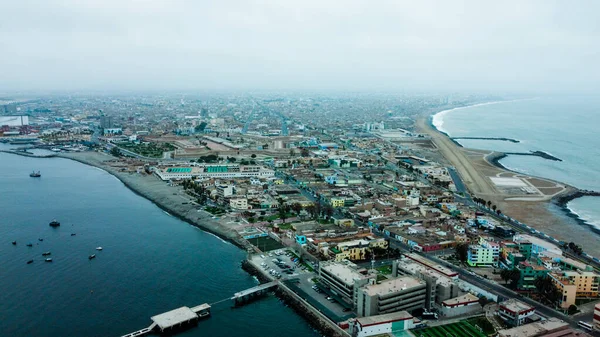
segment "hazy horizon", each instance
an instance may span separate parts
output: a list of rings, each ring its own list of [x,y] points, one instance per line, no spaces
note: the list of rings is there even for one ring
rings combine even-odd
[[[513,1],[507,2],[449,1],[399,2],[389,1],[220,1],[216,3],[187,1],[94,0],[82,2],[73,0],[24,1],[0,2],[3,18],[0,22],[0,91],[187,91],[191,90],[368,91],[522,92],[529,93],[576,92],[594,93],[600,89],[600,26],[596,21],[600,3],[595,1]]]

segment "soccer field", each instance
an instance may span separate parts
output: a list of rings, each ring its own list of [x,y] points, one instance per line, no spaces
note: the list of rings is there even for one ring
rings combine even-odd
[[[433,327],[429,327],[421,329],[413,330],[411,331],[415,336],[420,337],[487,337],[487,335],[483,333],[476,327],[465,321],[458,322],[446,325]]]

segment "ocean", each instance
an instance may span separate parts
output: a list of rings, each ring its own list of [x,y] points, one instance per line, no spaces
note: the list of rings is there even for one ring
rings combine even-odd
[[[540,157],[510,155],[500,161],[502,165],[512,170],[536,176],[543,177],[566,183],[579,188],[600,191],[600,138],[597,133],[600,122],[600,100],[596,97],[581,97],[542,97],[530,99],[486,103],[444,111],[434,115],[432,122],[436,128],[452,137],[499,137],[517,139],[519,143],[491,140],[456,140],[462,145],[469,148],[514,152],[544,151],[562,160],[561,162],[544,159]],[[581,220],[596,230],[600,230],[600,197],[584,197],[571,201],[568,205],[569,210]]]
[[[57,337],[94,337],[119,336],[149,326],[151,316],[180,307],[216,302],[230,297],[236,292],[256,285],[257,281],[239,267],[246,253],[235,246],[169,215],[147,200],[132,192],[113,176],[102,170],[65,159],[38,159],[0,153],[0,267],[0,336]],[[212,308],[212,317],[200,321],[197,327],[176,335],[181,337],[204,336],[258,336],[262,337],[291,336],[303,337],[320,336],[305,321],[275,297],[271,295],[243,307],[232,309],[230,300],[217,304]],[[50,250],[53,263],[45,263],[41,254]],[[41,170],[42,178],[29,178],[31,170]],[[47,224],[55,218],[62,223],[60,227],[52,228]],[[89,254],[96,254],[96,259],[88,260]],[[103,251],[94,250],[102,245]]]

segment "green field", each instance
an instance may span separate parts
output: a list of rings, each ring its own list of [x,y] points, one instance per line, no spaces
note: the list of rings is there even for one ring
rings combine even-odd
[[[487,337],[487,335],[483,333],[478,329],[466,320],[446,325],[413,330],[411,331],[415,336],[420,337]]]
[[[266,236],[268,237],[262,237],[248,240],[250,243],[258,248],[263,252],[275,250],[282,248],[283,248],[283,245],[278,242],[270,237]]]

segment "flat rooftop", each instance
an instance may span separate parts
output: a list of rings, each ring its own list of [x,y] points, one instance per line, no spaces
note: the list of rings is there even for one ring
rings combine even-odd
[[[517,313],[534,309],[534,307],[522,302],[515,299],[510,299],[506,301],[501,303],[500,302],[500,307],[504,308],[512,312]]]
[[[461,304],[465,304],[473,302],[478,302],[479,298],[473,294],[467,293],[467,294],[453,298],[443,301],[443,305],[451,307],[456,306]]]
[[[403,320],[411,319],[414,317],[405,311],[398,311],[400,312],[395,312],[381,315],[377,315],[373,316],[356,318],[357,320],[362,327],[379,324],[393,322]]]
[[[166,329],[185,322],[198,318],[198,316],[193,310],[188,307],[184,306],[184,307],[179,308],[151,317],[151,320],[158,325],[160,329]]]
[[[349,285],[354,284],[354,279],[364,279],[369,277],[360,273],[355,269],[349,265],[342,263],[329,263],[327,264],[321,264],[319,269],[326,271],[341,280],[345,283]]]
[[[441,274],[448,277],[453,278],[458,276],[458,273],[451,270],[438,264],[436,264],[432,261],[426,259],[418,255],[408,253],[403,255],[410,259],[427,267],[428,268],[432,269]]]
[[[398,267],[401,271],[410,273],[411,275],[415,275],[420,274],[425,275],[432,276],[437,278],[437,284],[441,284],[447,286],[453,283],[452,279],[432,269],[429,269],[423,265],[408,259],[398,260]]]
[[[408,290],[412,288],[425,286],[425,281],[409,276],[402,276],[404,277],[395,278],[383,281],[379,284],[369,285],[363,288],[366,293],[371,296],[378,295],[383,295],[394,292],[399,292],[404,290]]]
[[[568,323],[558,319],[554,318],[549,319],[544,321],[532,323],[509,329],[499,330],[497,335],[500,337],[509,337],[532,336],[538,336],[542,334],[550,331],[554,332],[560,330],[561,328],[566,329],[568,328]]]

